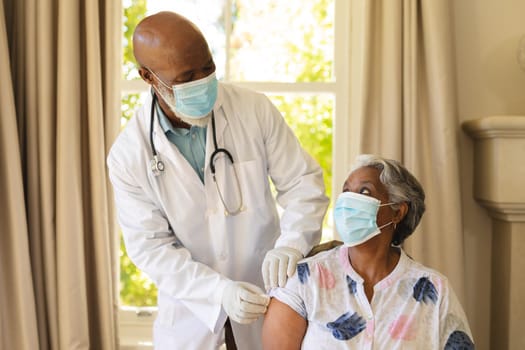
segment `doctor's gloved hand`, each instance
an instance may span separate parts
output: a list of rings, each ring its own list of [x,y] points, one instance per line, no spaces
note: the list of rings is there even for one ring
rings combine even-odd
[[[266,291],[277,286],[284,287],[288,277],[291,277],[295,271],[297,262],[303,258],[303,256],[301,252],[295,249],[287,247],[277,247],[267,252],[262,264],[262,273]]]
[[[243,324],[248,324],[255,321],[266,312],[270,299],[270,297],[264,293],[265,292],[255,285],[249,283],[230,281],[227,285],[223,293],[222,300],[222,305],[231,320]]]

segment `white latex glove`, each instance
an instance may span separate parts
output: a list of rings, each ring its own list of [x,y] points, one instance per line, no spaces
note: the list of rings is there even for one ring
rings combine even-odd
[[[222,300],[222,305],[231,320],[243,324],[248,324],[255,321],[266,312],[270,299],[270,297],[264,293],[265,292],[255,285],[249,283],[230,281],[227,285],[223,293]]]
[[[303,258],[303,256],[301,252],[295,249],[287,247],[277,247],[267,252],[262,264],[262,274],[266,290],[279,286],[280,287],[284,287],[288,277],[291,277],[295,271],[297,262]]]

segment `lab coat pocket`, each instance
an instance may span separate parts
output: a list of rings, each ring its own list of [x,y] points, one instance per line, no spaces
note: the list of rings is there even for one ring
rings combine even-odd
[[[244,162],[238,164],[237,170],[244,203],[244,209],[251,211],[255,209],[261,210],[261,208],[267,208],[271,206],[269,204],[274,202],[270,191],[269,182],[267,171],[262,162],[258,159]]]
[[[216,171],[215,184],[217,188],[217,199],[220,208],[226,207],[228,211],[233,212],[242,207],[242,211],[250,211],[267,206],[267,201],[272,198],[269,189],[267,172],[259,159],[242,162],[237,162],[233,164],[225,157],[221,156],[215,163]]]

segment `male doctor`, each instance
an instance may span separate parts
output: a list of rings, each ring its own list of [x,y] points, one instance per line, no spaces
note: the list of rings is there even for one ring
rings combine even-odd
[[[154,281],[158,288],[158,314],[154,328],[155,349],[217,349],[224,341],[224,333],[232,330],[238,349],[261,349],[261,317],[265,312],[269,299],[263,290],[283,285],[295,269],[297,263],[320,239],[322,220],[328,204],[324,188],[321,168],[302,148],[278,111],[264,95],[216,81],[215,65],[205,38],[194,24],[176,13],[162,12],[145,18],[137,25],[133,38],[134,53],[142,79],[152,87],[151,95],[123,130],[112,147],[107,162],[115,196],[119,222],[122,229],[127,251],[132,261]],[[283,214],[279,219],[268,178],[273,182]]]

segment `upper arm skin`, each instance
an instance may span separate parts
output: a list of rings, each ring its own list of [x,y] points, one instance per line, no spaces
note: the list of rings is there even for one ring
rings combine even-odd
[[[292,350],[300,349],[307,327],[307,321],[291,308],[287,305],[272,297],[265,316],[262,331],[262,339],[263,349],[268,350]]]

